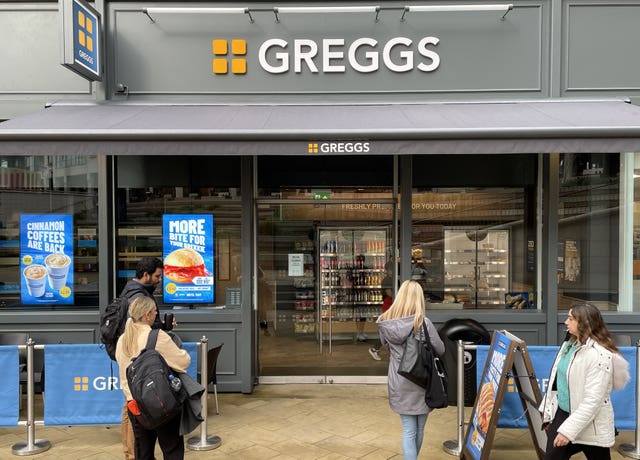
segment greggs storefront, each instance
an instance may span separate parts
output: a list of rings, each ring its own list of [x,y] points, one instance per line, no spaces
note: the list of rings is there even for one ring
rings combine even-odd
[[[225,343],[218,365],[218,386],[224,391],[250,392],[256,382],[376,382],[385,380],[387,364],[368,355],[377,340],[376,320],[385,292],[410,278],[422,283],[430,319],[439,327],[453,318],[472,318],[489,330],[506,328],[533,345],[556,344],[563,335],[565,312],[573,302],[592,301],[602,310],[611,329],[625,340],[636,341],[640,322],[640,218],[635,191],[640,169],[640,93],[632,76],[640,73],[640,63],[631,59],[640,3],[528,1],[507,4],[459,3],[293,3],[127,2],[66,0],[0,4],[0,59],[7,70],[0,79],[0,185],[0,332],[27,332],[39,343],[96,343],[98,312],[121,290],[143,255],[164,258],[169,270],[155,294],[162,311],[175,313],[178,334],[190,342],[207,335],[210,346]],[[49,268],[45,248],[27,238],[28,225],[57,230],[66,243],[51,253],[64,254],[62,267]],[[190,250],[189,262],[171,262],[177,251]],[[20,55],[25,43],[39,43]]]

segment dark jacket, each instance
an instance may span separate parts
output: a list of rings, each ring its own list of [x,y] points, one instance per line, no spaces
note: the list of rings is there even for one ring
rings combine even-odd
[[[203,420],[201,413],[202,413],[202,403],[201,398],[205,390],[205,388],[187,374],[181,373],[178,375],[182,382],[182,390],[185,394],[186,398],[182,410],[180,428],[180,434],[184,435],[188,434],[198,427]]]
[[[160,317],[160,311],[153,295],[155,288],[153,285],[144,285],[134,278],[129,280],[124,287],[120,295],[122,297],[126,297],[130,303],[136,298],[140,296],[147,296],[155,301],[157,314],[153,324],[151,327],[154,329],[163,329],[163,324]]]

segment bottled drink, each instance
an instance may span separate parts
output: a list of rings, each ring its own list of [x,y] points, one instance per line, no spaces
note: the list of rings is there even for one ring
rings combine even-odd
[[[169,378],[170,383],[171,387],[174,392],[179,392],[181,388],[182,384],[180,379],[170,374],[168,378]]]

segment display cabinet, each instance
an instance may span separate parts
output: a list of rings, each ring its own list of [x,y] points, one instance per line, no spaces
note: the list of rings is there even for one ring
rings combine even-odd
[[[316,328],[315,280],[314,244],[312,240],[295,241],[294,249],[303,253],[303,276],[294,278],[294,313],[292,318],[293,330],[296,335],[307,334],[315,334]]]
[[[275,318],[274,329],[277,336],[303,338],[307,336],[314,340],[316,329],[316,314],[315,242],[308,236],[313,234],[312,229],[305,225],[296,226],[290,223],[276,231],[279,236],[271,241],[271,249],[263,250],[261,262],[264,268],[269,265],[268,260],[273,259],[273,266],[277,274],[275,287]],[[262,308],[269,308],[268,303],[263,300],[258,300]],[[263,315],[268,322],[268,315]],[[270,253],[269,257],[264,256]]]
[[[509,230],[481,230],[470,228],[464,229],[446,229],[444,233],[444,302],[452,302],[463,304],[465,308],[493,308],[504,303],[504,296],[509,290]]]
[[[318,322],[321,326],[318,336],[321,350],[324,342],[328,342],[330,353],[333,340],[341,334],[354,334],[377,333],[375,319],[380,315],[383,298],[382,281],[385,276],[385,266],[387,258],[387,246],[388,230],[378,228],[355,227],[351,228],[319,228],[317,236],[319,269],[318,296],[320,303],[318,314]]]

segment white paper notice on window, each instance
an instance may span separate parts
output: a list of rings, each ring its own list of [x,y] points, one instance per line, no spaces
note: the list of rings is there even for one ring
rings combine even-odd
[[[304,276],[304,254],[288,254],[288,276]]]

